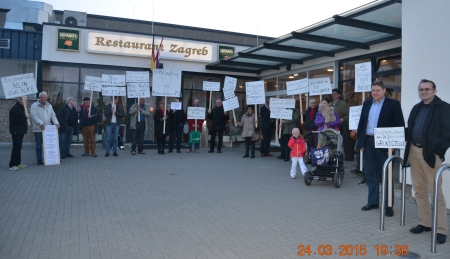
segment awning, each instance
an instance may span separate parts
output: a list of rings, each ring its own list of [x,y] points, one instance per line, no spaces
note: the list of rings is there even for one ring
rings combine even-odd
[[[260,74],[264,70],[277,70],[285,66],[289,71],[292,64],[301,64],[305,61],[323,57],[333,57],[337,53],[357,49],[369,49],[372,45],[401,38],[401,0],[380,0],[368,4],[307,27],[248,49],[239,52],[228,58],[206,65],[206,69],[214,70]]]

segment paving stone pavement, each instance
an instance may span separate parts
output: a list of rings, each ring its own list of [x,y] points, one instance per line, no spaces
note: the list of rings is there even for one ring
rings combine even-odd
[[[174,153],[158,156],[156,150],[146,150],[147,154],[131,156],[129,149],[119,151],[119,157],[104,157],[104,150],[97,144],[97,158],[81,157],[82,148],[79,144],[72,147],[75,158],[66,158],[58,166],[44,166],[36,164],[33,144],[25,144],[22,153],[22,163],[27,164],[27,168],[14,172],[8,169],[11,148],[10,144],[1,144],[0,153],[3,160],[0,172],[0,259],[19,258],[170,258],[298,258],[299,245],[310,246],[311,254],[302,257],[309,258],[396,258],[389,253],[385,256],[376,254],[375,245],[384,244],[390,247],[389,252],[395,252],[394,246],[406,244],[410,251],[418,253],[424,258],[449,258],[450,242],[437,246],[437,253],[430,253],[430,232],[417,235],[409,234],[409,228],[417,224],[415,203],[411,201],[406,201],[406,226],[400,226],[400,200],[398,194],[395,201],[394,217],[386,218],[385,231],[379,231],[380,210],[360,211],[361,207],[366,204],[367,187],[357,185],[359,177],[348,173],[354,162],[346,162],[346,174],[340,189],[335,188],[332,182],[313,182],[310,186],[306,186],[301,175],[294,180],[289,177],[290,164],[274,157],[242,158],[244,147],[222,148],[223,153],[208,154],[205,148],[199,153]],[[357,245],[366,247],[366,255],[355,256]],[[350,252],[352,247],[352,256],[338,253]],[[318,253],[329,253],[330,246],[332,250],[331,255]]]

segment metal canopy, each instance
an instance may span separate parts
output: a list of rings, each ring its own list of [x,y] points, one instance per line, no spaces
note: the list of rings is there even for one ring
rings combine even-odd
[[[222,60],[206,65],[206,69],[259,74],[263,71],[268,70],[277,70],[281,67],[288,66],[292,64],[303,64],[304,61],[324,57],[333,57],[337,53],[354,49],[370,49],[370,46],[376,44],[401,38],[401,0],[379,0],[341,14],[299,30],[242,51]]]

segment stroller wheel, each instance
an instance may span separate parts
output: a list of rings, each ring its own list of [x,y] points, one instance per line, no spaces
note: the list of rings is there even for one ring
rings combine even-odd
[[[338,173],[337,171],[334,175],[334,180],[333,178],[335,188],[339,188],[341,186],[342,178],[342,173],[338,171]]]
[[[311,183],[313,178],[313,175],[311,171],[307,171],[305,175],[304,176],[304,182],[308,187]]]

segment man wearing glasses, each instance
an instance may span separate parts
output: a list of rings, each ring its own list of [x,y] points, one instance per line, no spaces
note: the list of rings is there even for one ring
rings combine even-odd
[[[434,184],[434,178],[438,169],[442,164],[446,151],[450,146],[450,119],[449,115],[450,109],[450,105],[446,102],[442,101],[436,94],[436,84],[430,80],[422,79],[418,88],[421,101],[412,108],[408,121],[408,129],[406,135],[407,144],[405,150],[403,166],[407,166],[408,161],[411,166],[411,176],[414,189],[416,193],[416,201],[418,209],[418,213],[419,225],[410,229],[411,233],[417,234],[431,231],[431,214],[429,194],[433,192]],[[446,209],[446,203],[441,189],[442,179],[438,187],[438,208],[437,237],[437,244],[445,244],[448,229],[448,225]]]

